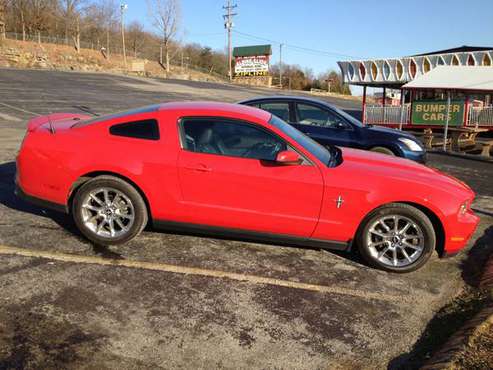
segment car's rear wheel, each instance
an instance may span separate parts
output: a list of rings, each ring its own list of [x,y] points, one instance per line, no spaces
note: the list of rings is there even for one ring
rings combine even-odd
[[[435,232],[432,224],[428,217],[421,210],[406,204],[394,203],[379,208],[366,217],[359,230],[357,238],[360,253],[370,265],[388,271],[403,273],[413,271],[421,267],[427,262],[435,248],[436,240]]]
[[[394,156],[395,156],[395,154],[391,149],[384,147],[379,146],[371,148],[371,151],[375,152],[389,155]]]
[[[72,214],[75,222],[82,234],[94,243],[110,245],[125,243],[139,234],[144,228],[147,222],[147,211],[145,203],[138,191],[128,183],[116,177],[110,176],[99,176],[86,182],[77,191],[72,202]]]

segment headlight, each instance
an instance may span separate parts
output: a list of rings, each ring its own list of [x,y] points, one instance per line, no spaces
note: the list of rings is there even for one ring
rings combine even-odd
[[[461,205],[459,209],[459,213],[460,215],[464,215],[467,211],[469,208],[469,201],[467,201],[462,204]]]
[[[415,152],[422,151],[423,151],[422,147],[415,141],[411,139],[407,138],[402,138],[402,137],[398,139],[398,140],[405,144],[411,151],[417,151]]]

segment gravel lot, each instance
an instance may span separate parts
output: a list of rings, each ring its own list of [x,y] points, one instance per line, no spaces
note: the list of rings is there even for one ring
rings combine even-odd
[[[466,282],[467,252],[451,259],[439,260],[435,255],[423,270],[405,275],[390,274],[365,267],[357,256],[301,247],[297,248],[164,233],[148,229],[137,239],[121,247],[108,248],[93,246],[81,237],[68,217],[44,211],[21,202],[13,196],[14,159],[24,133],[25,121],[33,115],[59,111],[78,111],[77,105],[84,105],[101,114],[161,101],[202,99],[232,101],[268,94],[269,90],[187,81],[161,81],[102,74],[0,70],[0,303],[0,368],[247,368],[306,369],[362,367],[377,368],[402,365],[430,319]],[[431,154],[429,164],[467,181],[478,194],[475,206],[482,221],[469,247],[480,248],[491,242],[493,215],[493,164]],[[360,103],[335,99],[335,104],[345,109],[357,109]]]

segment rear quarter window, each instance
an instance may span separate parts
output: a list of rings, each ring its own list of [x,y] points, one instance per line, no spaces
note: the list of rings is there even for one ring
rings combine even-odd
[[[157,120],[153,119],[146,119],[148,120],[143,120],[128,122],[112,125],[109,130],[110,134],[114,136],[118,136],[132,138],[148,140],[159,140],[160,138],[159,126]]]

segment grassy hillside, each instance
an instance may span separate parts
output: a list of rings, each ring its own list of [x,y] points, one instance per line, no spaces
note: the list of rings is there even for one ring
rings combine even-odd
[[[101,52],[89,49],[81,49],[79,54],[72,46],[49,44],[39,44],[35,42],[11,40],[7,39],[2,41],[0,45],[0,67],[29,68],[64,70],[91,71],[113,72],[118,73],[139,74],[151,77],[162,77],[186,79],[202,81],[222,81],[222,79],[214,75],[191,69],[183,68],[176,66],[171,66],[171,71],[167,74],[158,62],[127,57],[127,69],[124,68],[124,61],[121,55],[112,55],[107,59],[103,56]],[[132,66],[134,62],[141,63],[143,62],[145,66],[145,73],[139,72],[132,72]]]

